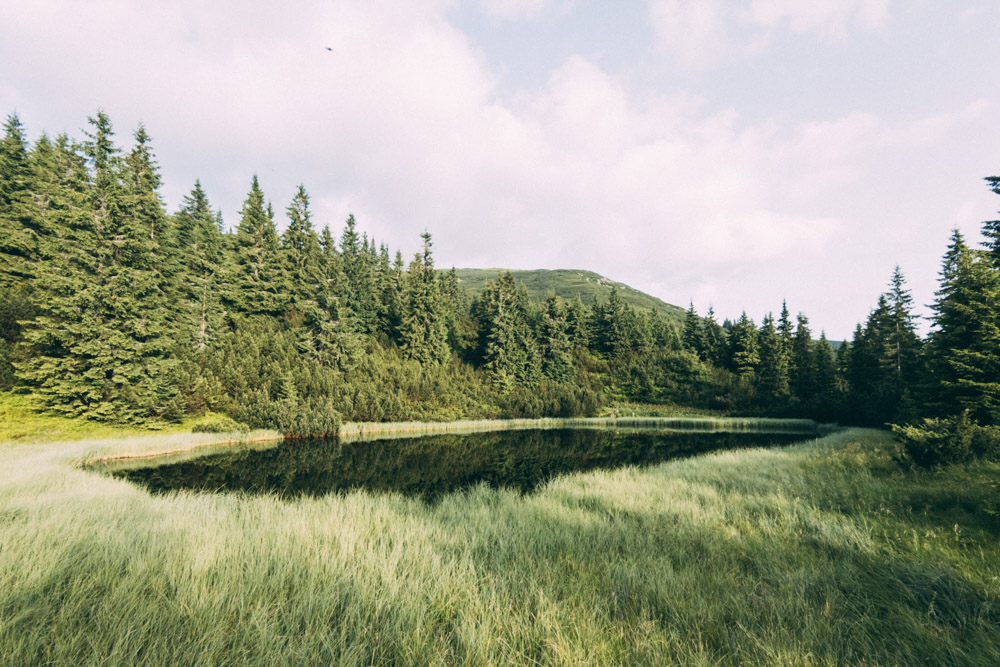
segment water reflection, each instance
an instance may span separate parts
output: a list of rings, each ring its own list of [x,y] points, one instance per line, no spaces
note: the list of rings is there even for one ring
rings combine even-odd
[[[304,494],[318,495],[359,488],[380,492],[398,492],[431,500],[449,492],[480,483],[517,489],[526,493],[556,475],[569,472],[634,465],[645,465],[713,450],[785,444],[806,439],[805,435],[746,433],[691,433],[652,431],[626,431],[602,429],[549,429],[439,435],[348,443],[334,439],[286,441],[270,449],[233,451],[161,466],[115,471],[110,474],[143,484],[155,492],[183,489],[206,491],[239,491],[294,496]]]

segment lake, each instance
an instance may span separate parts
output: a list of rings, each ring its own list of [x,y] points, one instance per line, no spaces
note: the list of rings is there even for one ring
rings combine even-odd
[[[493,487],[508,487],[527,494],[556,475],[578,471],[647,465],[717,450],[782,445],[813,438],[815,434],[740,432],[687,432],[652,428],[638,429],[594,428],[548,428],[401,437],[352,442],[332,438],[288,440],[266,448],[235,448],[187,460],[156,465],[153,459],[148,465],[109,470],[109,474],[141,484],[156,493],[180,490],[277,494],[282,496],[317,495],[361,489],[377,492],[396,492],[432,501],[444,494],[483,483]]]

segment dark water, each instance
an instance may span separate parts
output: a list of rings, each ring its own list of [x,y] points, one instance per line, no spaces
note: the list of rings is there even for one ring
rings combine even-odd
[[[787,444],[812,437],[807,435],[746,433],[694,433],[651,431],[621,431],[606,429],[542,429],[438,435],[347,443],[335,439],[286,441],[270,449],[232,451],[167,465],[111,472],[116,476],[135,481],[155,492],[183,489],[206,491],[242,491],[252,493],[275,493],[286,496],[317,495],[359,488],[380,492],[396,492],[432,500],[446,493],[483,482],[493,487],[508,487],[527,493],[554,476],[568,472],[651,464],[714,450]]]

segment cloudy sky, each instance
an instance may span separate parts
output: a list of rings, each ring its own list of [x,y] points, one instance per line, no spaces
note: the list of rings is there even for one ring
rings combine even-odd
[[[590,269],[677,303],[735,318],[745,308],[756,320],[786,300],[834,338],[845,338],[871,308],[896,263],[902,266],[919,304],[930,303],[950,228],[957,226],[976,239],[980,221],[995,216],[1000,203],[980,179],[1000,172],[1000,4],[993,0],[481,0],[274,2],[0,0],[0,113],[17,112],[33,137],[43,130],[82,138],[87,117],[102,107],[111,117],[123,145],[141,120],[152,136],[165,181],[163,197],[173,211],[198,177],[231,226],[255,172],[277,211],[283,211],[300,181],[312,195],[316,220],[338,233],[348,213],[355,213],[363,230],[410,256],[425,228],[435,236],[438,266]]]

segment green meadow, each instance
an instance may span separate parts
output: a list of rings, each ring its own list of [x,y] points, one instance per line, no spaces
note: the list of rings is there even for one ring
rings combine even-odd
[[[175,433],[57,442],[0,444],[0,664],[615,664],[709,664],[741,662],[775,664],[999,664],[1000,656],[1000,466],[992,462],[961,465],[938,471],[911,471],[897,461],[897,445],[882,431],[851,429],[781,449],[753,449],[705,455],[648,467],[560,476],[529,495],[481,486],[433,502],[362,492],[287,500],[274,496],[180,493],[159,495],[81,467],[82,462],[117,455],[168,451],[225,440],[232,436]]]

